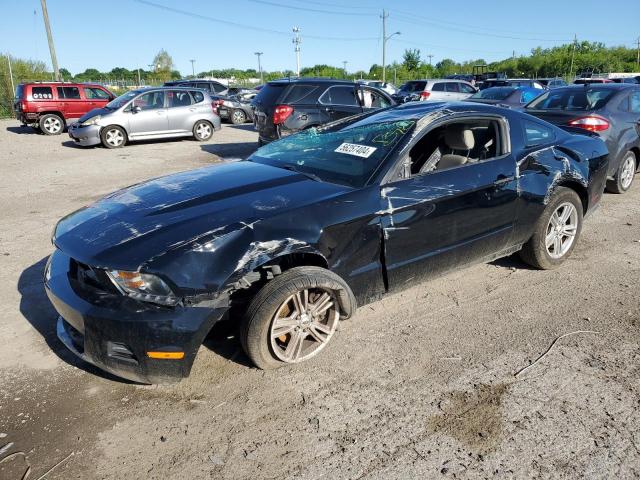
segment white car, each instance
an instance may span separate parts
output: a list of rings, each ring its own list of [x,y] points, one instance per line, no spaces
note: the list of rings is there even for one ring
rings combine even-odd
[[[400,104],[409,101],[457,101],[466,99],[478,91],[473,85],[466,81],[454,79],[426,79],[422,80],[415,80],[409,81],[402,85],[394,97]]]

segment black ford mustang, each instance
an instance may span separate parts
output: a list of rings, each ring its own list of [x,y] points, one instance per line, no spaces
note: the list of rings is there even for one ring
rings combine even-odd
[[[584,218],[601,200],[607,169],[607,151],[602,140],[585,135],[573,135],[536,118],[513,111],[480,104],[420,102],[356,116],[274,142],[256,151],[249,159],[163,177],[120,190],[60,220],[53,234],[55,249],[46,267],[45,282],[49,298],[59,313],[58,336],[72,351],[103,369],[130,379],[151,383],[171,381],[188,375],[199,347],[214,324],[224,318],[239,318],[242,346],[257,367],[270,368],[310,359],[328,344],[339,321],[354,314],[356,307],[429,277],[475,262],[485,262],[520,251],[524,260],[537,268],[550,269],[564,261],[575,247]]]

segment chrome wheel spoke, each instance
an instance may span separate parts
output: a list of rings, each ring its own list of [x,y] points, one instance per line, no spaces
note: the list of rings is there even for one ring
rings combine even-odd
[[[576,235],[577,231],[577,227],[578,226],[570,224],[566,224],[561,231],[562,235],[569,237],[572,237]]]
[[[555,212],[551,216],[546,230],[545,243],[548,254],[553,258],[558,259],[565,255],[570,249],[578,232],[579,221],[578,212],[574,204],[566,202],[556,208]]]
[[[297,316],[293,315],[292,316],[283,318],[275,318],[272,328],[271,338],[277,338],[287,334],[294,330],[296,326],[298,326],[298,321]]]
[[[314,330],[318,331],[323,334],[327,335],[331,335],[332,331],[330,327],[322,323],[315,321],[317,322],[313,322],[311,326]]]
[[[300,330],[294,330],[288,343],[285,349],[284,354],[286,359],[291,362],[296,360],[300,355],[302,351],[303,343],[308,334]]]
[[[298,292],[293,296],[294,306],[295,310],[297,314],[301,315],[306,312],[308,303],[308,290],[304,289],[302,292]]]
[[[552,246],[556,237],[554,230],[551,233],[546,236],[545,243],[546,247],[548,248]]]
[[[309,326],[309,330],[308,331],[311,337],[313,337],[316,341],[320,343],[324,343],[329,339],[330,333],[325,332],[323,337],[323,334],[317,326],[317,324],[313,324]]]
[[[315,301],[311,308],[312,315],[319,316],[323,314],[328,309],[333,306],[333,302],[331,301],[331,297],[328,293],[324,293],[319,299]]]
[[[565,225],[573,212],[573,206],[567,204],[564,208],[562,213],[560,217],[560,223],[561,225]]]

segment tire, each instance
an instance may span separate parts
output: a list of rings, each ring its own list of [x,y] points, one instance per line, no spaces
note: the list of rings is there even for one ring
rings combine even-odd
[[[578,195],[574,190],[564,187],[558,187],[556,192],[536,223],[533,235],[520,252],[521,258],[527,263],[535,268],[547,270],[556,268],[570,256],[578,241],[582,229],[583,213],[583,205]],[[564,224],[562,221],[564,213],[571,213]],[[547,239],[551,240],[551,245],[547,246]],[[553,216],[556,221],[551,221]]]
[[[247,119],[247,115],[246,114],[243,110],[238,109],[231,111],[230,118],[232,124],[239,125],[246,123]]]
[[[626,193],[630,188],[632,184],[638,164],[638,159],[633,151],[628,151],[624,156],[616,173],[614,179],[607,181],[606,187],[608,192],[619,194]]]
[[[46,114],[39,118],[38,124],[43,134],[50,135],[58,135],[63,133],[65,125],[64,121],[59,115],[53,114]]]
[[[122,127],[116,125],[112,125],[106,127],[101,130],[100,135],[101,140],[102,144],[105,148],[111,149],[120,148],[124,146],[127,142],[127,135],[125,131]]]
[[[347,318],[356,310],[356,300],[347,284],[336,274],[320,267],[305,266],[293,268],[276,277],[261,288],[250,302],[243,318],[240,330],[240,341],[245,352],[258,369],[273,369],[307,360],[324,349],[334,334],[340,318]],[[306,305],[303,315],[296,315],[299,304]],[[272,338],[272,327],[281,331],[280,336]],[[315,307],[321,312],[317,317],[309,313]],[[281,326],[276,325],[276,318],[281,319]],[[293,339],[301,339],[297,346]],[[287,346],[291,347],[290,356],[287,352]],[[296,295],[300,303],[296,304]]]
[[[211,123],[205,120],[199,120],[194,124],[193,131],[193,135],[196,140],[201,142],[209,140],[212,137],[214,129]]]

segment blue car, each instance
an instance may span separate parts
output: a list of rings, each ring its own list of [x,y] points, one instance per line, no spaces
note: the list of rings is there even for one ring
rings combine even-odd
[[[540,95],[546,90],[529,87],[503,86],[501,87],[493,87],[479,91],[467,99],[466,101],[476,102],[512,108],[520,108]]]

